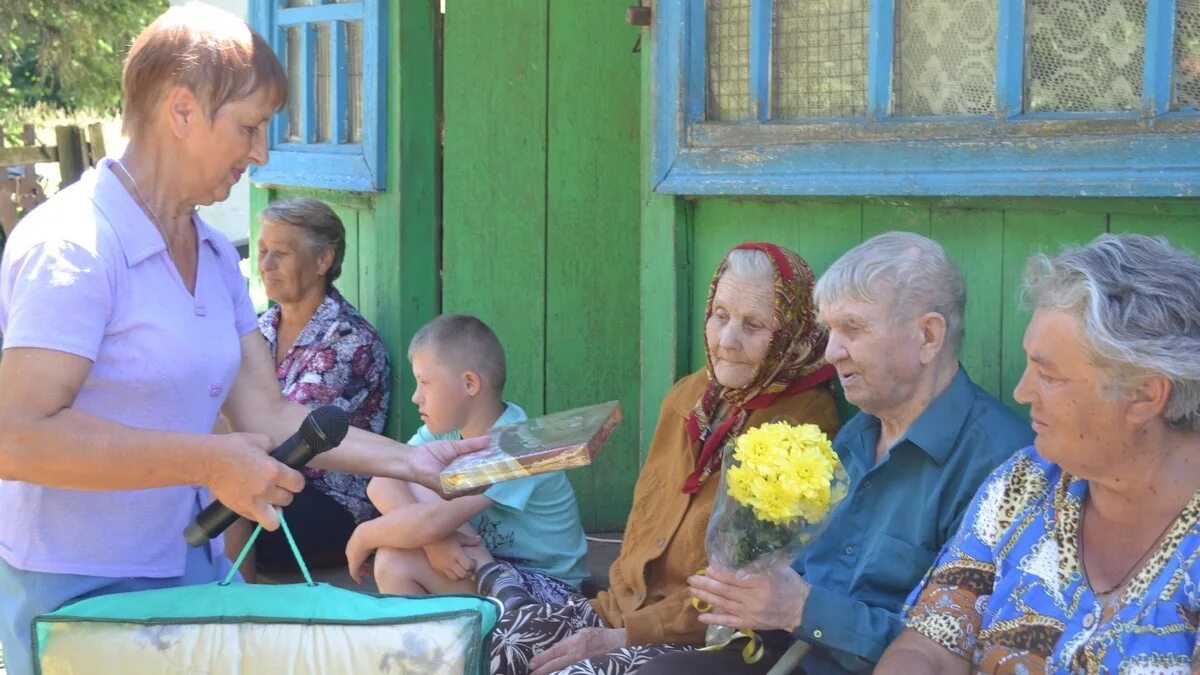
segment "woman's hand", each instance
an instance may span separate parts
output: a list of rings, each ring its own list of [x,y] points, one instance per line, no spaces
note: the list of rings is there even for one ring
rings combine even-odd
[[[275,530],[280,526],[275,508],[290,504],[294,495],[304,488],[303,474],[268,456],[273,448],[270,438],[264,434],[233,433],[209,436],[215,448],[213,457],[206,467],[204,483],[215,498],[238,514],[263,525],[265,530]]]
[[[800,625],[811,586],[792,567],[788,566],[769,574],[745,575],[709,568],[706,576],[696,575],[688,578],[692,596],[713,606],[713,611],[698,616],[702,623],[756,630],[784,630],[792,632]]]
[[[419,484],[446,498],[451,498],[444,494],[440,476],[441,471],[459,456],[485,449],[489,443],[489,439],[485,436],[457,441],[437,441],[409,447],[406,475],[396,477]]]
[[[529,663],[530,675],[547,675],[589,658],[599,656],[623,647],[627,646],[627,638],[625,629],[596,628],[585,628],[535,656]]]

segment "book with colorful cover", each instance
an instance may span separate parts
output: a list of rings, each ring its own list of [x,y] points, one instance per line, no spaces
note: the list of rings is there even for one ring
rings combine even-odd
[[[508,480],[588,465],[611,436],[622,415],[619,402],[611,401],[605,403],[559,412],[508,425],[492,428],[487,432],[492,442],[487,449],[457,458],[441,472],[442,489],[448,495],[459,494]]]

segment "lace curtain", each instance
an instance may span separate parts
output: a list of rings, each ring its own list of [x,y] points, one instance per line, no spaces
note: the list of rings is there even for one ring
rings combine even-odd
[[[894,59],[893,113],[902,116],[966,115],[992,115],[995,110],[995,85],[996,37],[998,14],[996,0],[899,0],[896,9],[896,41]]]
[[[1147,0],[1025,0],[1026,35],[1024,85],[1025,112],[1127,112],[1141,109]],[[998,0],[897,0],[891,113],[898,116],[992,116],[995,112]],[[777,0],[773,3],[770,112],[773,120],[864,117],[866,105],[869,3],[865,0]],[[750,0],[707,0],[708,80],[707,119],[743,121],[750,117],[749,70]],[[1200,0],[1177,0],[1172,110],[1200,110]]]
[[[1066,112],[1133,111],[1141,107],[1145,34],[1146,0],[1029,0],[1026,7],[1027,17],[1026,110],[1030,112]]]

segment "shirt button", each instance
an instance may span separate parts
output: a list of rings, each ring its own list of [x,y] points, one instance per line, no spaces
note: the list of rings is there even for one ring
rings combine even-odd
[[[864,489],[869,490],[872,488],[872,483],[870,480],[866,480],[863,485]]]
[[[202,304],[194,304],[194,313],[198,316],[202,316],[200,317],[206,316],[206,307]]]
[[[855,553],[856,549],[853,545],[847,545],[844,549],[845,554],[849,555],[853,555]]]
[[[665,547],[667,543],[667,539],[665,538],[661,538],[656,541],[656,544],[657,548],[661,549]]]
[[[1090,613],[1083,618],[1082,623],[1085,629],[1091,629],[1095,624],[1096,620],[1094,614]]]
[[[819,639],[823,637],[823,632],[819,629],[815,629],[812,633],[813,637]]]
[[[223,387],[220,385],[212,385],[210,388],[210,396],[215,397],[219,397],[223,391]]]

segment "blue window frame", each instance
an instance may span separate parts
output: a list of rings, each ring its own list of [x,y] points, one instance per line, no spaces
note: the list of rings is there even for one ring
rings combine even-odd
[[[766,0],[657,0],[654,55],[655,101],[653,179],[655,190],[668,194],[1195,196],[1200,187],[1200,0]],[[949,103],[924,101],[920,90],[946,92],[945,82],[975,68],[978,78],[950,83]],[[975,15],[947,20],[965,5],[975,6]],[[974,64],[963,67],[964,52]],[[797,34],[821,30],[825,35]]]
[[[270,122],[270,160],[266,166],[253,168],[252,175],[255,182],[365,192],[383,190],[386,170],[385,133],[386,106],[387,0],[252,0],[252,25],[267,39],[289,73],[289,105]]]

